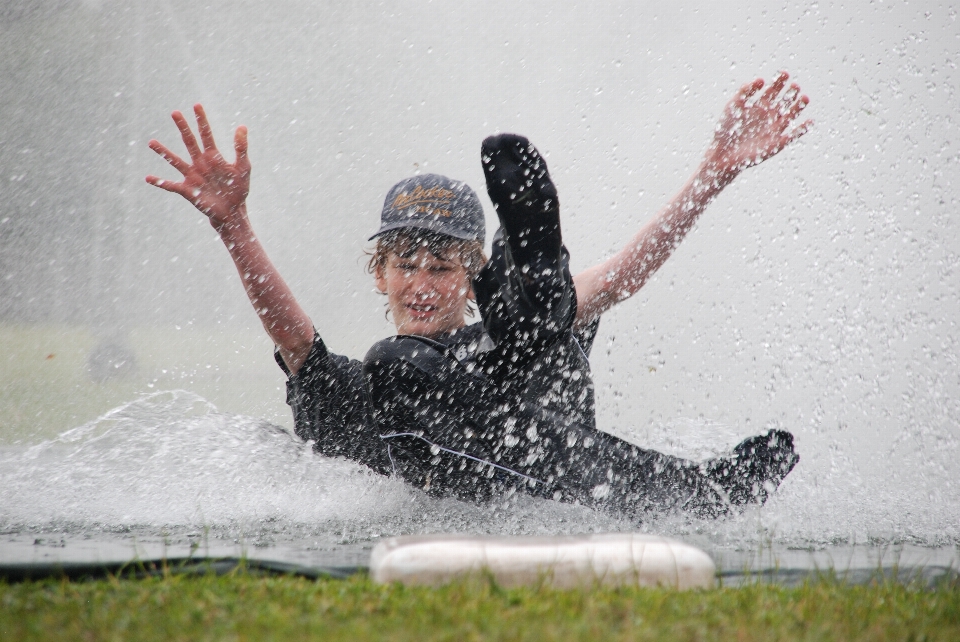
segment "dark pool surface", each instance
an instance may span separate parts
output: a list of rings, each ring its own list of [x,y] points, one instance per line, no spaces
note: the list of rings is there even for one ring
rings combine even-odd
[[[242,559],[263,563],[266,570],[293,572],[313,576],[329,573],[336,575],[367,567],[375,541],[348,543],[325,542],[314,539],[271,542],[221,539],[206,533],[152,534],[145,532],[118,534],[75,534],[51,532],[5,533],[0,540],[0,574],[16,577],[12,573],[28,567],[34,572],[56,574],[58,568],[74,566],[94,570],[99,564],[114,568],[119,564],[138,564],[150,561]],[[932,585],[944,580],[957,581],[960,564],[960,551],[957,546],[928,547],[905,544],[885,545],[839,545],[801,550],[775,545],[752,551],[705,547],[714,560],[723,586],[736,586],[746,582],[764,581],[793,585],[821,577],[830,577],[851,583],[867,583],[881,578]]]

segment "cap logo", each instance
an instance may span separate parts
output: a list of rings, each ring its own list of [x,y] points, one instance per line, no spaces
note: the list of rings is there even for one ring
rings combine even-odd
[[[465,240],[483,240],[485,228],[483,210],[480,202],[473,190],[465,183],[435,174],[425,174],[407,178],[393,185],[387,193],[381,213],[381,227],[371,240],[391,230],[407,228],[417,228]]]
[[[396,209],[404,209],[409,207],[416,206],[415,211],[448,217],[452,215],[451,211],[440,206],[449,206],[456,196],[453,191],[439,187],[425,189],[419,185],[409,193],[397,194],[391,206]]]

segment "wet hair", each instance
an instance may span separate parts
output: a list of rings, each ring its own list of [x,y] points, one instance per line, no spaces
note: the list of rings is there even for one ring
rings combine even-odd
[[[364,252],[370,257],[366,267],[367,273],[374,274],[383,269],[390,254],[395,254],[405,259],[416,253],[420,247],[426,247],[435,258],[442,260],[453,260],[459,255],[460,264],[465,268],[468,278],[472,281],[479,273],[487,261],[483,248],[483,242],[476,240],[463,240],[447,235],[415,228],[403,228],[387,232],[378,237],[374,249]],[[465,313],[470,317],[474,317],[474,305],[469,301]],[[388,307],[385,315],[390,315]]]
[[[404,259],[416,253],[420,247],[426,247],[435,258],[450,261],[459,256],[460,263],[465,269],[470,280],[475,278],[487,261],[483,248],[483,241],[464,240],[439,233],[412,228],[403,228],[385,233],[378,237],[375,248],[367,253],[370,257],[366,267],[368,273],[374,274],[383,268],[389,255],[394,253]]]

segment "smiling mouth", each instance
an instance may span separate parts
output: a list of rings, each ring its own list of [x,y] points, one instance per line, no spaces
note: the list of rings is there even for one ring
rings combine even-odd
[[[437,311],[437,306],[433,305],[419,304],[407,304],[406,308],[411,312],[413,316],[429,316]]]

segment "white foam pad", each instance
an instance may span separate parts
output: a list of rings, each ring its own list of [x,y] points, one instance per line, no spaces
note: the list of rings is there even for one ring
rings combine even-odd
[[[379,583],[399,582],[414,585],[440,585],[470,574],[489,574],[498,584],[505,587],[535,584],[541,582],[560,588],[601,585],[661,586],[682,589],[714,587],[715,566],[711,558],[702,550],[672,539],[650,535],[625,533],[616,534],[540,537],[492,537],[461,535],[404,536],[385,539],[377,544],[371,555],[370,574]]]

